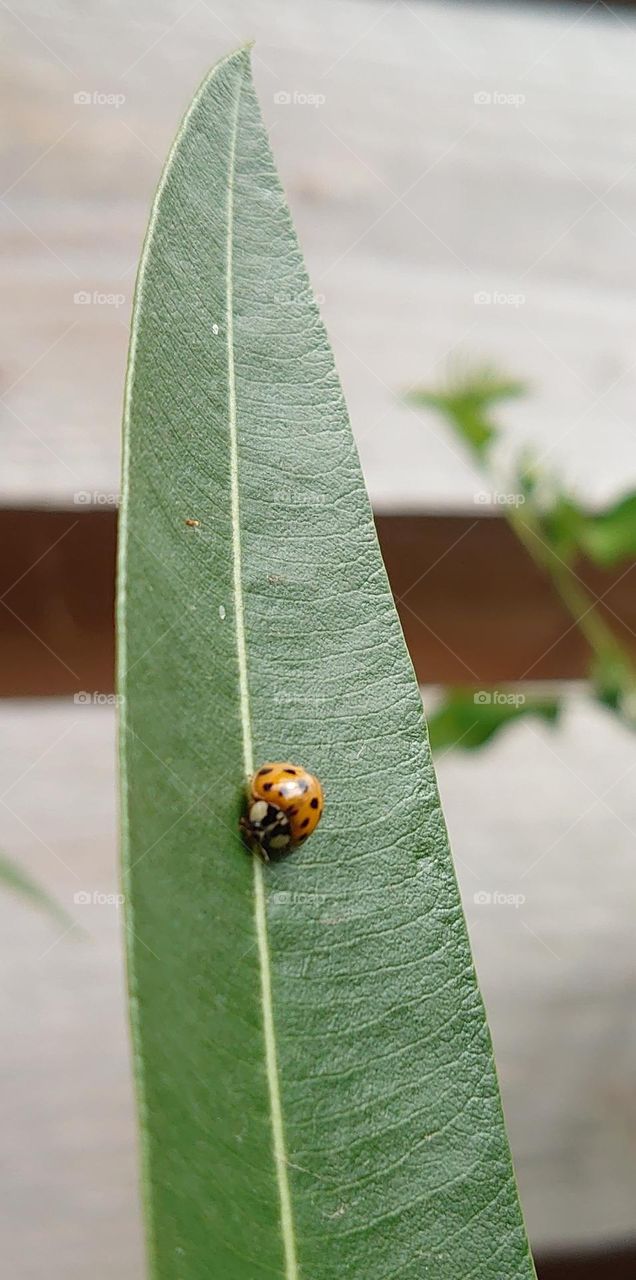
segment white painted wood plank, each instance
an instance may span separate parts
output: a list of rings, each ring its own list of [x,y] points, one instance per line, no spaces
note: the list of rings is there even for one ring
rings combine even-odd
[[[71,502],[76,492],[117,494],[119,417],[134,266],[154,184],[179,115],[206,66],[235,43],[256,35],[255,73],[272,140],[337,355],[371,493],[378,509],[467,509],[482,485],[435,417],[419,418],[399,403],[401,388],[441,377],[449,360],[489,360],[533,383],[535,396],[503,413],[511,446],[529,440],[590,500],[600,500],[634,482],[636,474],[634,308],[636,293],[636,85],[633,75],[636,27],[628,10],[447,4],[424,0],[329,0],[318,7],[305,0],[262,4],[254,0],[136,5],[134,22],[125,2],[45,8],[27,0],[18,18],[3,12],[6,110],[14,128],[2,144],[6,194],[1,223],[9,297],[2,334],[4,465],[0,482],[1,500]],[[121,303],[74,304],[75,292],[122,297]],[[126,97],[119,105],[73,102],[77,93]],[[310,94],[325,99],[313,107],[302,100]]]

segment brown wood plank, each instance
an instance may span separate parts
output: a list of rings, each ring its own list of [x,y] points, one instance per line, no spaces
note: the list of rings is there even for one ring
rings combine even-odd
[[[114,680],[113,618],[116,532],[115,509],[86,510],[79,507],[74,511],[11,509],[0,512],[0,696],[36,696],[69,694],[81,690],[111,692]]]
[[[382,515],[376,520],[385,561],[418,677],[423,682],[487,684],[525,679],[579,678],[586,673],[587,647],[550,588],[500,517]],[[113,622],[116,515],[114,509],[77,509],[73,511],[11,509],[0,512],[0,696],[69,694],[79,690],[110,692],[113,686]],[[611,575],[587,571],[583,576],[598,597],[604,596],[603,611],[622,639],[636,654],[636,602],[632,564]]]
[[[536,1267],[539,1280],[632,1280],[636,1273],[636,1247],[631,1241],[630,1244],[618,1249],[609,1246],[605,1249],[581,1251],[575,1253],[541,1257],[536,1258]]]
[[[534,565],[502,517],[408,516],[377,516],[376,521],[391,584],[419,681],[475,684],[532,679],[580,678],[586,674],[588,648],[547,580]],[[603,596],[602,612],[623,642],[636,652],[636,603],[632,565],[609,575],[581,566],[581,578],[598,600]]]

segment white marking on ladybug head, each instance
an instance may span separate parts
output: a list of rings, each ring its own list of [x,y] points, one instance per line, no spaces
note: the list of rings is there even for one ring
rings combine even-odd
[[[270,849],[282,849],[289,846],[290,842],[290,836],[287,834],[280,834],[271,838],[269,842]]]
[[[249,813],[249,820],[253,825],[257,825],[261,823],[265,817],[267,813],[268,806],[266,802],[262,800],[258,800],[252,804]]]

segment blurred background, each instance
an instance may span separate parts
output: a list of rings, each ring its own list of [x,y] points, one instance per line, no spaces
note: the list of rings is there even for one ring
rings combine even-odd
[[[21,895],[0,887],[3,1047],[0,1064],[2,1252],[14,1280],[142,1280],[143,1267],[121,949],[116,844],[112,615],[121,402],[134,275],[149,205],[169,143],[198,82],[217,57],[253,37],[255,78],[272,143],[343,382],[389,573],[431,721],[439,778],[478,971],[490,1018],[521,1195],[541,1278],[635,1275],[636,1262],[635,678],[636,440],[636,8],[628,4],[499,4],[425,0],[167,0],[76,4],[69,0],[2,3],[3,168],[0,216],[6,299],[0,357],[2,444],[0,479],[0,846],[67,914],[58,920]]]

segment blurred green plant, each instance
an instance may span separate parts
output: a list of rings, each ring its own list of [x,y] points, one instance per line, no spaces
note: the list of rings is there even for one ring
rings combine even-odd
[[[62,907],[43,889],[15,862],[0,851],[0,885],[17,894],[32,905],[43,910],[56,922],[67,930],[71,928],[74,922]]]
[[[535,564],[550,580],[590,650],[589,679],[595,697],[633,728],[636,724],[636,666],[599,609],[599,602],[578,572],[583,561],[606,570],[618,567],[636,557],[636,492],[629,492],[603,511],[586,511],[553,473],[548,473],[527,450],[513,463],[506,476],[505,488],[519,500],[501,506],[502,513]],[[494,420],[495,408],[503,401],[526,393],[524,383],[501,376],[488,367],[452,375],[446,387],[438,390],[414,389],[405,397],[411,405],[438,411],[495,489],[503,489],[493,454],[502,433]],[[491,740],[505,726],[522,717],[534,714],[553,724],[559,718],[560,700],[554,697],[502,695],[501,691],[458,688],[448,690],[441,705],[428,719],[431,744],[437,750],[455,745],[472,750]]]
[[[553,725],[558,718],[560,710],[560,700],[554,697],[527,696],[513,692],[453,688],[446,693],[440,706],[434,712],[426,708],[431,746],[436,751],[458,747],[465,749],[475,749],[490,741],[504,726],[525,716],[534,715]]]

